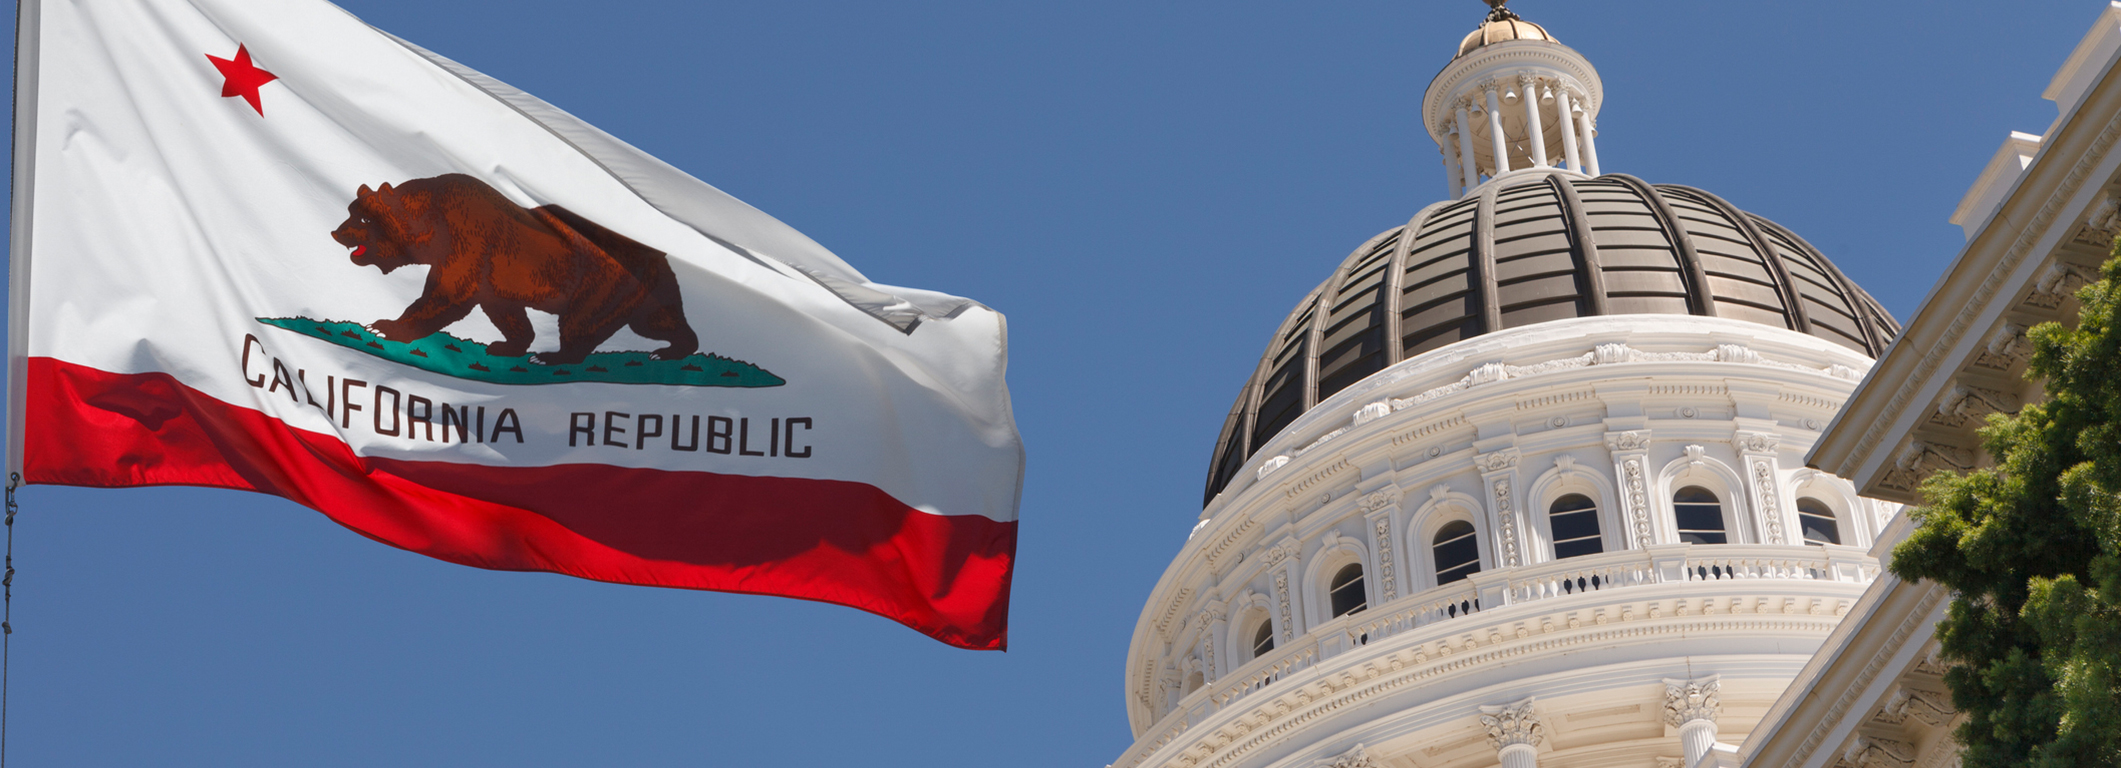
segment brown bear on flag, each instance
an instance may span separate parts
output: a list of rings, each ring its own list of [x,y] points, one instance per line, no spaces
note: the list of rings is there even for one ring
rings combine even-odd
[[[665,255],[554,204],[524,209],[481,180],[462,174],[445,174],[372,189],[362,184],[332,239],[351,249],[351,262],[388,272],[416,263],[430,267],[423,294],[394,319],[377,320],[371,327],[379,336],[402,343],[424,338],[466,317],[475,306],[481,308],[505,339],[487,348],[492,356],[513,357],[525,354],[535,335],[525,310],[535,309],[559,316],[560,349],[531,356],[534,363],[553,365],[578,363],[621,328],[668,345],[649,354],[656,360],[676,360],[697,351],[698,339],[685,319],[679,287]]]

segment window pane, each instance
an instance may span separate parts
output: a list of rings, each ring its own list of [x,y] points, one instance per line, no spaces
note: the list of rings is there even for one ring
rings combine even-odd
[[[1551,515],[1550,519],[1554,540],[1563,541],[1597,536],[1601,533],[1596,509]]]
[[[1677,527],[1681,530],[1720,531],[1724,528],[1720,505],[1705,505],[1681,504],[1675,506],[1675,514],[1677,521]]]
[[[1712,492],[1697,486],[1689,486],[1674,493],[1674,513],[1680,541],[1688,543],[1703,544],[1725,544],[1727,540],[1720,501]]]
[[[1455,521],[1444,526],[1437,534],[1433,551],[1439,585],[1451,583],[1479,570],[1477,537],[1471,524],[1464,521]]]
[[[1556,558],[1567,558],[1602,553],[1602,542],[1596,538],[1590,538],[1573,541],[1557,542],[1554,547]]]
[[[1595,508],[1595,503],[1589,498],[1581,494],[1568,494],[1556,500],[1550,508],[1550,513],[1558,513]]]
[[[1271,621],[1263,620],[1260,624],[1255,634],[1253,644],[1253,654],[1255,658],[1270,652],[1274,649],[1274,644]]]
[[[1364,593],[1364,583],[1358,578],[1332,592],[1331,597],[1332,610],[1335,617],[1342,616],[1362,611],[1366,608],[1366,597]]]
[[[1697,544],[1727,544],[1725,533],[1719,532],[1681,531],[1679,537],[1682,542]]]
[[[1801,498],[1798,503],[1800,523],[1804,540],[1809,544],[1840,544],[1837,520],[1831,509],[1821,502],[1810,498]]]

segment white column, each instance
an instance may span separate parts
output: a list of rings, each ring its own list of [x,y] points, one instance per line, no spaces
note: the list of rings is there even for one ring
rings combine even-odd
[[[1502,768],[1537,768],[1538,746],[1543,738],[1543,725],[1533,711],[1533,697],[1509,705],[1481,707],[1480,721],[1487,733],[1492,746],[1497,749]]]
[[[1492,81],[1483,85],[1494,156],[1494,168],[1490,177],[1500,176],[1510,170],[1506,139],[1504,134],[1496,83]]]
[[[1577,130],[1588,174],[1594,176],[1600,175],[1599,161],[1595,145],[1595,130],[1588,112],[1579,109],[1577,116],[1578,123]]]
[[[1461,99],[1456,108],[1456,124],[1455,129],[1456,141],[1460,155],[1460,166],[1464,176],[1464,186],[1467,191],[1479,185],[1478,170],[1471,142],[1470,121],[1467,100]]]
[[[1692,766],[1698,763],[1710,750],[1716,742],[1718,733],[1716,719],[1720,712],[1720,676],[1712,675],[1707,677],[1691,680],[1665,679],[1665,724],[1678,730],[1683,749],[1685,765]]]
[[[1556,88],[1558,122],[1562,131],[1565,159],[1568,170],[1581,173],[1583,168],[1579,158],[1578,142],[1574,124],[1573,103],[1565,87]]]
[[[1549,160],[1546,151],[1538,94],[1539,80],[1528,74],[1521,74],[1519,78],[1521,99],[1526,109],[1527,133],[1533,167],[1538,168],[1548,166]]]
[[[1458,139],[1455,129],[1448,129],[1446,133],[1442,148],[1450,196],[1454,200],[1460,197],[1463,191],[1463,176],[1460,170],[1458,157],[1457,144]]]

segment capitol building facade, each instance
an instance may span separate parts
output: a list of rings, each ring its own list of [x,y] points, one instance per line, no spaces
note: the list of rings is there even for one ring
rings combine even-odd
[[[1736,747],[1764,724],[1877,580],[1902,505],[1867,495],[1846,479],[1805,466],[1805,458],[1902,327],[1799,235],[1698,188],[1646,182],[1599,163],[1595,140],[1604,87],[1588,60],[1498,3],[1428,87],[1421,110],[1452,194],[1361,245],[1297,305],[1275,333],[1215,444],[1200,522],[1152,591],[1131,640],[1125,674],[1126,709],[1136,741],[1112,768],[1485,768],[1738,765]],[[1950,720],[1936,660],[1915,642],[1900,710]],[[1866,765],[1928,748],[1911,737],[1825,745],[1819,765]]]

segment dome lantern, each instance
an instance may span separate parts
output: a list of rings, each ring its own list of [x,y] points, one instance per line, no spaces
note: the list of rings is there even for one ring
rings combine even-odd
[[[1603,90],[1596,71],[1582,55],[1558,42],[1544,27],[1523,19],[1498,0],[1488,0],[1491,9],[1484,22],[1464,39],[1456,56],[1431,82],[1423,101],[1423,121],[1442,152],[1452,198],[1461,197],[1487,180],[1515,172],[1561,170],[1591,176],[1601,175],[1595,144],[1596,120]]]

